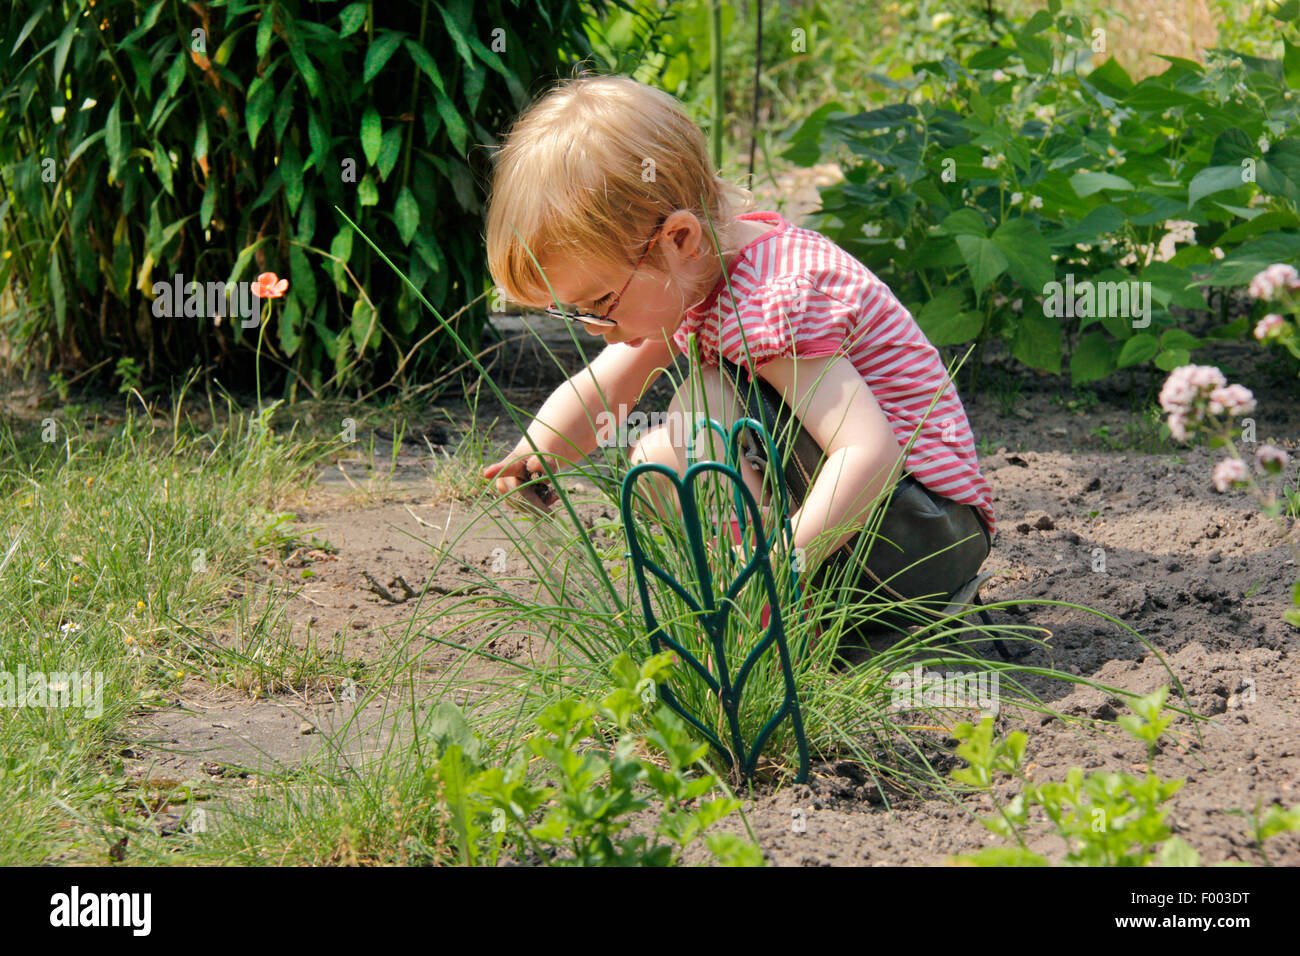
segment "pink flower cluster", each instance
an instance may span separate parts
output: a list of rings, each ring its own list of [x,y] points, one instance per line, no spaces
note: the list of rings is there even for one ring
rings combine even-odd
[[[1222,460],[1214,467],[1212,475],[1213,483],[1219,492],[1225,492],[1235,485],[1248,483],[1249,471],[1245,462],[1238,458]],[[1286,451],[1273,445],[1261,445],[1254,458],[1257,471],[1267,474],[1279,474],[1286,468],[1290,460]]]
[[[1211,414],[1219,415],[1226,411],[1232,417],[1247,415],[1255,409],[1256,404],[1251,392],[1243,386],[1235,384],[1215,389],[1209,395],[1208,409]]]
[[[1240,483],[1247,483],[1249,479],[1249,472],[1244,462],[1236,458],[1221,461],[1215,465],[1212,475],[1213,482],[1217,490],[1221,493],[1228,491],[1233,485]]]
[[[1278,474],[1285,470],[1290,460],[1286,451],[1273,445],[1266,444],[1259,447],[1255,455],[1255,463],[1258,470],[1265,473]]]
[[[1249,293],[1252,298],[1266,301],[1274,299],[1282,290],[1300,291],[1300,272],[1290,265],[1276,262],[1254,276],[1249,284]]]
[[[1256,406],[1252,393],[1242,385],[1229,385],[1220,370],[1211,366],[1188,365],[1175,369],[1164,383],[1159,398],[1160,405],[1169,414],[1168,423],[1173,438],[1181,442],[1186,441],[1191,431],[1201,424],[1207,412],[1212,415],[1226,414],[1233,416],[1249,414]]]
[[[1256,324],[1254,331],[1254,337],[1259,341],[1263,342],[1277,334],[1285,327],[1285,319],[1280,314],[1268,314]]]

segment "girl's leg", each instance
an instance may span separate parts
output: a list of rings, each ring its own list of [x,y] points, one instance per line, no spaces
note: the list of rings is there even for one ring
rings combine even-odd
[[[717,368],[705,367],[698,378],[690,375],[677,390],[669,406],[667,423],[651,429],[636,443],[628,457],[632,466],[647,461],[659,462],[673,469],[681,478],[690,465],[700,461],[726,462],[725,443],[715,430],[706,426],[694,427],[697,418],[709,417],[719,422],[728,434],[733,423],[745,414],[735,389]],[[638,485],[656,504],[656,518],[680,519],[680,499],[665,475],[651,474],[640,480]],[[750,493],[765,512],[771,496],[764,489],[758,472],[749,467],[740,467],[739,472]],[[690,457],[686,449],[693,433],[694,437]],[[771,515],[764,513],[764,519],[767,523]]]
[[[859,534],[853,537],[813,572],[809,583],[815,587],[825,582],[834,570],[848,566],[851,596],[869,603],[926,599],[928,606],[941,609],[964,584],[976,576],[991,547],[988,534],[975,509],[932,492],[906,473],[881,507],[885,509],[869,552],[852,563],[853,550],[858,546]],[[785,474],[791,512],[801,506],[824,457],[822,449],[806,431],[776,389],[761,379],[751,382],[745,370],[733,367],[730,372],[748,397],[749,417],[773,423],[775,443],[785,462]],[[918,623],[924,612],[913,612],[880,618],[896,626]]]

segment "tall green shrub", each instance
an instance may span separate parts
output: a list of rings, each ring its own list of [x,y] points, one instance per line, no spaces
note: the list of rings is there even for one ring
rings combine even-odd
[[[286,368],[288,384],[318,391],[434,369],[446,353],[438,324],[341,220],[336,204],[382,245],[445,316],[487,289],[480,214],[488,145],[537,88],[591,52],[582,23],[610,4],[505,0],[389,0],[385,3],[219,0],[181,4],[159,0],[15,0],[0,17],[0,286],[6,308],[0,331],[27,361],[83,368],[126,355],[138,359],[153,378],[200,362],[234,379],[249,373],[259,328],[228,317],[155,314],[155,282],[235,283],[271,270],[290,282],[264,333],[262,365]],[[461,334],[475,341],[488,312],[483,299],[459,318]],[[428,336],[408,365],[401,359]]]

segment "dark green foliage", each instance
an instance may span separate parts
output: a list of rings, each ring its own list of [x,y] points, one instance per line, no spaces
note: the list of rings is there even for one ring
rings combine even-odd
[[[262,347],[264,366],[287,369],[289,383],[319,389],[388,381],[412,346],[433,332],[402,372],[427,372],[451,356],[436,321],[350,231],[333,207],[340,206],[389,252],[444,316],[481,296],[488,284],[480,218],[489,149],[496,135],[548,80],[569,73],[566,63],[590,54],[583,21],[608,4],[390,0],[384,3],[218,0],[208,3],[17,0],[0,17],[0,224],[3,229],[3,333],[29,361],[79,368],[127,355],[140,358],[146,380],[199,363],[233,378],[248,378],[258,331],[254,322],[190,314],[158,315],[152,306],[155,282],[247,282],[265,270],[289,279],[288,293],[273,307]],[[475,341],[487,314],[482,298],[457,321],[462,334]]]
[[[1241,338],[1254,326],[1246,315],[1229,322],[1226,292],[1243,287],[1266,265],[1300,258],[1300,92],[1300,47],[1287,40],[1282,61],[1211,50],[1209,66],[1172,56],[1162,74],[1134,81],[1110,54],[1105,33],[1052,3],[990,45],[968,43],[934,61],[915,63],[902,101],[854,115],[836,103],[824,104],[792,134],[786,157],[809,166],[834,149],[853,156],[844,182],[823,191],[823,230],[885,280],[937,346],[961,346],[1000,337],[1019,362],[1046,373],[1069,374],[1075,384],[1094,381],[1125,367],[1150,365],[1165,371],[1187,363],[1207,339],[1184,328],[1178,309],[1221,309],[1208,337]]]

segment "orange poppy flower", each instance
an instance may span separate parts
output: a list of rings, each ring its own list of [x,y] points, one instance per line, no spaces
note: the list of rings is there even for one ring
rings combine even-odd
[[[252,285],[251,290],[253,295],[262,299],[266,299],[282,297],[288,286],[288,279],[278,279],[275,273],[265,272],[257,276]]]

